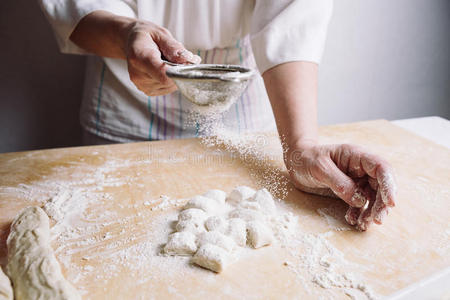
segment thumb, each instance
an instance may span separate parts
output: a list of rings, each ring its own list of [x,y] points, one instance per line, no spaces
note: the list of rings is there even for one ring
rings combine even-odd
[[[331,159],[332,158],[326,157],[321,163],[319,179],[331,189],[336,195],[347,203],[352,207],[363,207],[367,200],[360,188],[358,188],[354,181],[339,169]]]
[[[169,35],[163,35],[158,39],[157,43],[160,50],[164,56],[170,61],[175,63],[184,64],[189,63],[196,64],[200,63],[201,59],[200,57],[187,50],[182,44]]]

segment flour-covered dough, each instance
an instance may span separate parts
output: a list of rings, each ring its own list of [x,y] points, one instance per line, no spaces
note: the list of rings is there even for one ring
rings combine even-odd
[[[237,187],[231,191],[226,200],[229,204],[236,205],[240,202],[247,199],[252,197],[255,193],[255,192],[256,191],[249,187],[245,186],[239,186]]]
[[[236,244],[241,247],[244,247],[246,244],[247,234],[246,223],[244,220],[237,218],[233,218],[229,220],[227,229],[224,233],[232,239],[233,239]]]
[[[180,212],[180,213],[178,216],[178,221],[195,220],[199,222],[200,222],[204,221],[207,217],[207,214],[202,209],[194,208],[189,208]]]
[[[222,248],[218,246],[210,244],[206,244],[202,246],[195,254],[192,259],[193,263],[210,270],[216,272],[220,272],[229,264],[231,260],[230,256],[228,252]]]
[[[189,232],[193,234],[198,234],[204,232],[205,232],[204,222],[199,220],[193,219],[189,220],[181,221],[177,222],[177,223],[175,227],[176,231],[181,232]]]
[[[248,241],[249,245],[255,249],[272,244],[273,240],[274,239],[272,230],[266,225],[263,222],[259,221],[252,221],[247,223]]]
[[[200,209],[206,212],[207,213],[214,213],[218,210],[219,203],[213,199],[208,198],[203,196],[196,196],[194,197],[188,201],[184,208],[186,209],[191,208],[195,208]]]
[[[258,211],[256,210],[245,208],[237,208],[229,213],[229,218],[238,218],[243,220],[247,222],[252,221],[258,220],[262,220],[264,219],[264,215]]]
[[[188,256],[192,255],[197,251],[196,236],[190,232],[186,231],[184,232],[176,232],[170,235],[167,243],[164,248],[164,252],[167,254],[172,255]]]
[[[223,217],[215,215],[208,218],[205,222],[205,228],[209,231],[218,231],[222,233],[228,228],[228,222]]]
[[[214,200],[219,204],[224,204],[227,195],[224,191],[215,189],[214,189],[206,192],[203,196]]]
[[[45,212],[39,207],[28,207],[21,211],[14,220],[11,226],[10,233],[7,239],[8,257],[7,272],[12,281],[14,289],[14,296],[16,300],[29,299],[81,299],[80,295],[74,287],[63,277],[60,266],[50,245],[50,234],[49,219]]]
[[[199,246],[200,247],[206,244],[212,244],[220,247],[224,249],[229,252],[233,250],[235,246],[233,239],[219,232],[215,231],[210,231],[212,232],[205,232],[199,235],[197,242]]]
[[[10,280],[9,279],[4,273],[0,266],[0,300],[13,300],[13,291]]]
[[[262,189],[257,191],[251,199],[252,203],[257,203],[262,213],[269,214],[275,212],[276,208],[273,198],[269,191],[266,189]]]
[[[255,249],[272,244],[274,239],[271,223],[275,220],[276,206],[272,196],[265,188],[257,191],[245,186],[237,186],[228,196],[222,190],[210,190],[203,194],[190,199],[179,214],[177,223],[175,227],[176,232],[170,235],[164,249],[165,254],[193,256],[192,263],[215,272],[221,272],[230,262],[235,261],[236,255],[240,252],[240,248],[248,246]]]

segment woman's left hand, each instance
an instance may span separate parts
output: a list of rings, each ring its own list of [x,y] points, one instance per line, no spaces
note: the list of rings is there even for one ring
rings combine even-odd
[[[384,217],[388,214],[389,208],[395,206],[395,184],[393,175],[390,165],[378,156],[371,154],[356,146],[347,144],[333,145],[318,145],[313,142],[303,142],[289,148],[285,155],[285,161],[292,181],[297,188],[306,192],[324,195],[333,194],[345,201],[350,206],[345,216],[346,221],[352,225],[356,225],[359,230],[366,231],[372,222],[381,224]]]

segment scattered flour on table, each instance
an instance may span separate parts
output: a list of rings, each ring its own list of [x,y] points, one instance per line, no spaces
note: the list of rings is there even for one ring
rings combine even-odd
[[[72,165],[55,167],[54,176],[44,176],[28,185],[21,185],[14,187],[2,187],[1,192],[9,193],[13,192],[20,197],[41,205],[50,217],[53,224],[51,231],[53,242],[56,246],[55,253],[60,263],[64,266],[67,278],[86,296],[87,291],[82,288],[90,286],[93,275],[100,286],[115,278],[121,273],[126,272],[135,284],[152,283],[164,274],[169,278],[168,286],[174,286],[178,279],[198,271],[189,264],[190,258],[185,256],[164,256],[160,254],[169,236],[173,231],[172,224],[178,221],[178,212],[173,211],[173,207],[180,207],[186,203],[187,199],[172,199],[165,195],[152,199],[142,199],[142,203],[126,204],[117,203],[113,205],[114,195],[109,189],[126,185],[140,186],[139,177],[121,179],[120,172],[134,168],[138,170],[149,162],[114,159],[105,160],[101,165],[94,167],[84,165],[74,169]],[[267,223],[273,234],[272,242],[283,248],[288,249],[291,257],[285,264],[291,271],[298,275],[299,282],[309,281],[324,288],[337,288],[348,294],[352,292],[357,295],[362,291],[371,299],[370,289],[361,282],[344,274],[340,270],[341,265],[348,263],[331,244],[327,242],[327,236],[309,235],[302,232],[298,226],[302,222],[284,207],[284,202],[275,201],[276,211]],[[245,158],[249,156],[252,163],[258,156],[253,144],[258,140],[261,145],[265,142],[264,138],[238,141],[233,137],[231,144],[236,145],[238,158]],[[258,213],[247,214],[249,210],[257,211],[259,207],[250,201],[244,201],[241,206],[241,211],[235,213],[234,227],[243,226],[237,219],[249,219],[245,223],[259,220]],[[210,226],[232,237],[236,245],[243,244],[243,238],[239,231],[222,226],[220,219],[210,221]],[[272,182],[279,182],[281,178],[268,173],[267,177],[260,177],[262,186],[270,187]],[[273,183],[275,192],[285,189],[285,184]],[[252,249],[242,246],[242,256],[251,255]],[[218,139],[205,139],[203,143],[220,145]],[[257,161],[256,165],[262,166],[270,162],[270,158]],[[122,217],[118,210],[130,210],[126,217]],[[330,257],[330,267],[326,266],[328,259],[322,257]],[[305,250],[300,256],[299,249]],[[210,249],[201,251],[207,254]],[[247,237],[245,233],[245,246]]]

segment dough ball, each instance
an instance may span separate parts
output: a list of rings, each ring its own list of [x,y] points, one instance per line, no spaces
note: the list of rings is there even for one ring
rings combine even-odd
[[[243,200],[245,201],[240,202],[238,206],[238,208],[249,209],[259,211],[261,210],[259,203],[253,201],[247,200]]]
[[[176,232],[170,235],[169,236],[168,241],[164,248],[164,253],[171,255],[185,255],[189,256],[195,253],[197,250],[196,238],[195,235],[187,231],[182,232]]]
[[[205,222],[205,228],[209,231],[217,231],[222,233],[226,230],[228,225],[227,221],[223,218],[219,216],[210,216]]]
[[[211,231],[209,232],[205,232],[201,234],[200,235],[197,240],[197,244],[201,247],[202,245],[211,244],[220,247],[229,252],[233,250],[235,246],[233,239],[217,231]]]
[[[263,212],[267,214],[271,214],[275,212],[276,208],[273,198],[271,194],[268,190],[264,188],[265,189],[258,190],[251,199],[252,202],[255,202],[259,204],[259,206]]]
[[[247,223],[247,226],[248,242],[251,247],[256,249],[265,246],[270,245],[273,241],[273,233],[271,229],[261,221],[251,221]]]
[[[234,218],[233,218],[228,221],[228,227],[225,233],[228,236],[239,246],[244,247],[246,244],[247,235],[246,224],[242,219]]]
[[[191,219],[192,220],[188,220],[180,221],[178,222],[175,227],[176,231],[181,232],[189,232],[195,235],[206,231],[205,230],[203,219],[199,220]]]
[[[178,221],[196,220],[200,221],[205,220],[207,216],[205,212],[205,211],[202,210],[197,208],[188,208],[190,209],[186,209],[180,212],[178,216]]]
[[[259,220],[264,220],[264,215],[262,214],[258,211],[246,208],[237,208],[229,213],[229,218],[238,218],[248,222],[250,221]]]
[[[196,196],[194,197],[188,201],[184,208],[186,209],[193,208],[201,209],[207,213],[214,213],[218,208],[218,203],[212,199],[202,196]]]
[[[252,197],[255,193],[255,192],[256,191],[249,187],[245,186],[238,186],[233,190],[231,191],[226,200],[229,204],[236,205],[242,201]]]
[[[210,244],[204,244],[200,248],[192,258],[192,262],[202,267],[218,273],[222,271],[231,261],[230,255],[223,248]]]
[[[227,195],[226,194],[224,191],[220,190],[213,189],[206,192],[203,196],[214,200],[217,201],[218,204],[224,204]]]

